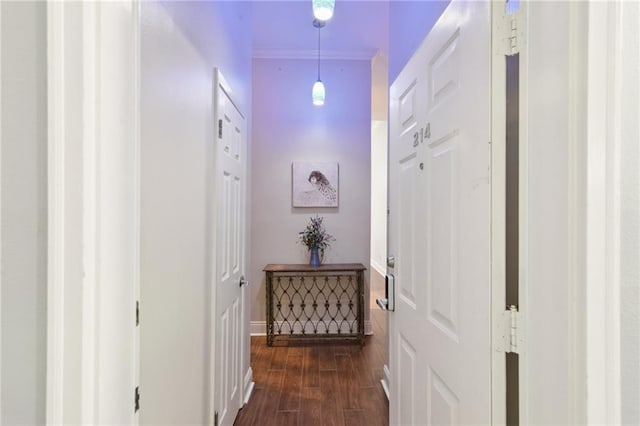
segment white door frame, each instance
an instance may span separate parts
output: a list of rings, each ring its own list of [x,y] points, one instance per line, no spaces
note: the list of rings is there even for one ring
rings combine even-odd
[[[495,350],[503,345],[503,336],[500,332],[500,325],[505,311],[506,279],[506,258],[505,254],[506,246],[506,216],[505,212],[506,202],[506,78],[505,55],[503,51],[504,41],[501,36],[501,25],[506,24],[505,15],[506,3],[498,2],[492,2],[491,9],[491,37],[492,41],[491,76],[491,186],[491,253],[492,349],[492,423],[497,424],[506,424],[506,361],[504,352]]]
[[[134,387],[138,384],[139,344],[135,322],[135,305],[139,292],[139,211],[140,139],[139,112],[140,44],[139,5],[137,0],[128,0],[115,3],[95,2],[47,2],[48,121],[48,314],[47,369],[47,424],[87,424],[104,423],[137,424],[138,417],[134,410]]]
[[[0,318],[2,318],[2,244],[2,170],[2,133],[0,130]],[[0,328],[0,424],[2,421],[2,347],[2,331]],[[2,129],[2,44],[0,41],[0,129]],[[2,5],[0,2],[0,38],[1,40],[2,28]]]
[[[625,139],[631,135],[634,127],[636,139],[638,135],[637,119],[640,114],[637,87],[639,55],[637,42],[639,33],[640,13],[636,2],[590,2],[588,9],[587,110],[585,159],[586,181],[584,185],[586,234],[585,272],[586,284],[586,391],[587,396],[586,407],[587,418],[590,424],[620,424],[622,420],[621,373],[621,285],[623,281],[621,273],[623,223],[621,218],[623,210],[621,164]],[[635,158],[635,165],[640,167],[640,159]],[[627,92],[635,86],[636,94]]]
[[[536,274],[525,265],[521,265],[521,300],[525,313],[524,320],[535,313],[539,318],[544,309],[557,320],[557,328],[535,336],[527,335],[526,347],[529,352],[538,351],[537,360],[521,358],[520,393],[520,421],[524,424],[539,421],[542,413],[538,412],[545,387],[556,384],[567,392],[567,404],[548,408],[544,418],[575,424],[619,424],[621,420],[621,345],[620,334],[621,188],[620,163],[624,126],[638,128],[637,118],[640,114],[637,98],[624,92],[623,86],[639,76],[624,76],[622,70],[637,69],[638,59],[637,45],[639,13],[635,2],[569,2],[559,4],[552,10],[542,2],[522,1],[521,6],[526,12],[526,39],[521,55],[521,122],[520,143],[524,154],[532,151],[530,145],[542,143],[540,130],[529,126],[528,119],[537,115],[536,124],[545,123],[566,136],[557,148],[568,158],[564,165],[556,162],[549,173],[559,173],[556,181],[537,188],[556,194],[566,194],[566,204],[547,208],[558,208],[568,226],[567,233],[537,246],[527,242],[523,254],[535,250],[538,256],[545,247],[559,253],[567,262],[558,269],[566,278],[561,287],[553,288],[546,282],[525,282]],[[531,61],[544,62],[541,40],[552,39],[557,43],[558,52],[567,53],[553,71],[568,83],[562,88],[562,101],[554,105],[544,104],[539,93],[528,92],[529,83],[536,78],[526,70],[540,71],[538,64]],[[553,366],[565,373],[546,378],[541,384],[533,370],[541,367],[543,358],[554,351],[548,340],[566,335],[567,340]],[[538,151],[535,157],[525,154],[521,161],[521,176],[529,176],[529,166],[553,159]],[[526,202],[530,194],[528,185],[521,188],[524,214],[534,210]],[[560,26],[543,21],[549,13],[562,14],[564,20]],[[540,108],[544,105],[547,116],[555,114],[547,108],[556,108],[559,118],[540,121]],[[538,231],[525,222],[520,237],[533,235]],[[556,295],[566,301],[555,310],[548,310]],[[525,297],[535,291],[536,302]],[[541,35],[542,28],[549,33]]]
[[[219,68],[214,68],[213,73],[212,111],[213,121],[213,139],[206,149],[207,167],[206,175],[208,188],[207,207],[208,211],[207,218],[208,236],[207,240],[208,266],[208,273],[211,297],[209,349],[208,358],[209,376],[207,406],[209,426],[215,424],[216,403],[215,399],[217,382],[215,375],[218,349],[216,345],[217,319],[216,304],[218,271],[217,266],[217,225],[218,221],[216,204],[217,190],[217,140],[219,115],[216,92],[219,86],[226,93],[235,107],[246,120],[239,103],[232,89]],[[248,364],[248,370],[238,379],[241,384],[241,405],[247,404],[255,386],[251,367],[249,363],[250,354],[245,335],[249,334],[249,323],[247,315],[247,284],[241,287],[242,304],[240,316],[241,328],[239,335],[241,339],[240,346],[241,357],[239,361],[241,369]],[[247,210],[249,195],[249,185],[246,180],[243,204],[245,208],[244,224],[245,228],[244,250],[242,264],[245,268],[249,265],[247,257],[249,237],[247,230],[248,217]],[[245,179],[248,179],[249,165],[249,142],[248,125],[245,129],[246,145]]]

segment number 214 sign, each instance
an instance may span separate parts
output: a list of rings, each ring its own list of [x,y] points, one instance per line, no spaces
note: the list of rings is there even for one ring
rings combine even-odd
[[[430,128],[430,123],[426,123],[428,124],[426,126],[421,128],[413,134],[414,139],[413,143],[413,147],[417,147],[420,143],[424,142],[425,139],[429,139],[431,135]]]

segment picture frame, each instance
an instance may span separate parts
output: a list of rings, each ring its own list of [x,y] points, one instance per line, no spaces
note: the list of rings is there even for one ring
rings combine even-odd
[[[292,162],[292,207],[339,207],[339,164],[336,162]]]

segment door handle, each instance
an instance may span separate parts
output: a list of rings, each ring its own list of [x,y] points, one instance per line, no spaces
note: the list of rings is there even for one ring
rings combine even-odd
[[[395,257],[393,256],[388,256],[387,259],[387,266],[391,268],[394,268],[395,264]]]
[[[239,282],[239,287],[243,287],[244,285],[248,285],[249,282],[246,280],[244,276],[241,276]]]
[[[387,274],[385,277],[385,298],[377,298],[376,301],[377,305],[382,309],[388,311],[395,311],[395,279],[393,275]]]
[[[381,309],[386,311],[387,309],[388,303],[388,299],[384,298],[377,298],[376,301],[377,304]]]

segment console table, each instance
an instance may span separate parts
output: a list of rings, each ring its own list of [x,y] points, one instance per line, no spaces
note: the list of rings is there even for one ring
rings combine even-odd
[[[301,264],[268,264],[264,269],[266,276],[266,312],[267,345],[272,346],[275,340],[303,339],[307,340],[346,339],[364,343],[364,272],[367,268],[361,264],[324,264],[317,267]]]

